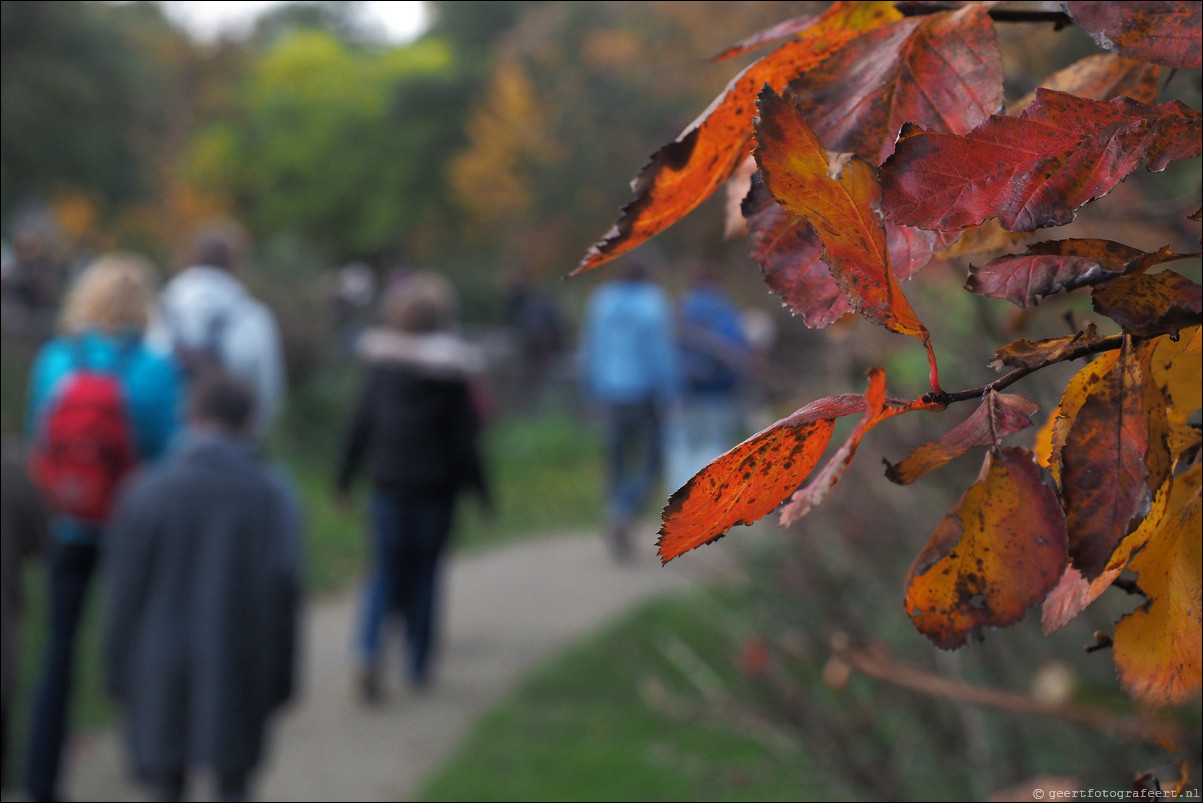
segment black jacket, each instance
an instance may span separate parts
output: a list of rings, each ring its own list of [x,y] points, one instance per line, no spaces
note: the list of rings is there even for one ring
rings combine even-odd
[[[409,359],[401,352],[372,360],[365,387],[349,427],[337,480],[338,490],[346,491],[363,465],[376,488],[405,495],[453,495],[462,490],[474,490],[487,502],[488,492],[479,445],[480,417],[464,367]]]

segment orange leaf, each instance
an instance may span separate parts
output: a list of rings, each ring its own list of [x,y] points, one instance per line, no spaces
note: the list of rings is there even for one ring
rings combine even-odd
[[[998,444],[1001,439],[1032,425],[1031,416],[1038,410],[1038,405],[1018,395],[1002,394],[991,391],[969,418],[937,440],[920,446],[896,465],[889,466],[885,475],[892,481],[899,484],[910,484],[932,471],[975,448]]]
[[[1167,515],[1140,552],[1131,561],[1130,568],[1137,573],[1140,587],[1150,599],[1146,605],[1121,619],[1115,628],[1113,650],[1121,684],[1137,699],[1156,705],[1166,705],[1184,702],[1199,692],[1201,683],[1201,649],[1203,645],[1201,630],[1201,541],[1199,535],[1203,521],[1200,487],[1201,468],[1196,466],[1191,472],[1176,479]]]
[[[1150,499],[1149,472],[1145,462],[1148,440],[1145,412],[1146,397],[1139,356],[1129,344],[1121,351],[1119,362],[1090,388],[1070,427],[1061,455],[1062,498],[1066,513],[1070,553],[1074,564],[1088,580],[1097,577],[1105,567],[1115,549],[1143,512]]]
[[[784,209],[810,222],[825,247],[825,259],[842,292],[865,318],[894,332],[915,336],[927,342],[927,330],[916,316],[890,269],[885,229],[873,208],[880,200],[880,191],[873,168],[855,157],[843,165],[836,178],[828,154],[793,103],[788,89],[785,98],[768,89],[761,93],[756,156],[765,184]]]
[[[683,553],[718,539],[734,526],[754,523],[776,509],[809,475],[822,456],[830,440],[836,418],[865,410],[865,398],[859,394],[846,394],[815,401],[748,439],[714,460],[672,495],[663,512],[658,544],[661,559],[665,563]]]
[[[1051,488],[1043,482],[1040,471],[1028,450],[1008,448],[987,453],[981,477],[944,519],[911,568],[907,580],[906,609],[917,629],[939,647],[950,650],[963,645],[969,636],[980,637],[985,627],[1005,627],[1020,621],[1029,607],[1041,601],[1057,583],[1066,565],[1066,535],[1063,514]]]
[[[873,368],[869,373],[870,384],[865,396],[866,407],[862,419],[845,442],[814,479],[803,488],[795,492],[781,514],[781,526],[788,527],[806,515],[822,501],[828,491],[837,483],[854,456],[860,441],[866,432],[881,421],[901,411],[899,407],[887,411],[885,391],[886,381],[884,368]]]
[[[1154,383],[1160,388],[1167,410],[1168,438],[1171,454],[1175,456],[1181,455],[1200,442],[1199,432],[1189,422],[1203,405],[1203,358],[1199,350],[1199,328],[1181,332],[1176,340],[1168,336],[1161,336],[1158,340],[1152,356],[1150,368]]]
[[[820,63],[835,49],[866,31],[902,17],[890,3],[836,2],[793,40],[741,71],[704,113],[672,142],[658,150],[632,183],[635,199],[623,209],[622,215],[602,240],[591,247],[572,275],[582,273],[624,254],[674,224],[708,198],[723,183],[748,151],[757,94],[765,84],[781,88],[796,76]]]

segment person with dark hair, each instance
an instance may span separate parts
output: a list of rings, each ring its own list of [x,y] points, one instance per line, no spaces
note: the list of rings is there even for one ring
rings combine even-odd
[[[254,419],[253,393],[239,379],[218,373],[198,380],[191,389],[188,430],[163,465],[136,481],[119,500],[104,557],[110,580],[104,643],[105,686],[123,709],[131,764],[157,800],[182,800],[189,775],[202,768],[212,771],[222,800],[245,799],[252,775],[263,757],[269,718],[293,693],[301,572],[302,513],[295,494],[283,478],[263,463],[250,432]]]
[[[390,614],[399,611],[405,623],[405,668],[414,687],[428,685],[437,632],[438,583],[441,558],[452,531],[454,508],[461,491],[474,491],[487,509],[491,503],[479,442],[482,414],[475,392],[484,365],[480,355],[454,332],[457,302],[452,286],[441,275],[418,273],[389,289],[383,301],[384,326],[365,332],[356,350],[369,364],[369,376],[350,425],[336,483],[344,500],[356,475],[365,466],[372,482],[371,519],[373,532],[372,567],[365,595],[358,640],[361,667],[358,690],[366,703],[377,702],[380,692],[381,635]]]
[[[621,278],[602,285],[589,300],[582,334],[581,353],[582,380],[587,397],[602,409],[606,430],[609,476],[608,511],[610,545],[615,559],[626,560],[630,553],[631,528],[663,472],[663,419],[665,408],[679,390],[679,370],[671,305],[662,289],[648,279],[645,267],[633,262]]]
[[[285,391],[285,372],[279,327],[272,310],[252,296],[239,277],[248,247],[246,235],[235,224],[224,222],[202,227],[194,237],[191,247],[189,266],[168,282],[160,296],[159,316],[154,322],[149,337],[156,347],[175,354],[187,373],[205,372],[210,364],[244,380],[253,391],[256,408],[251,434],[260,439],[268,432],[282,405]]]

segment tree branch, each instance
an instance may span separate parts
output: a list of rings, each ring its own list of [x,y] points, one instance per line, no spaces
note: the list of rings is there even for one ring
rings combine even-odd
[[[977,686],[935,675],[921,669],[894,661],[869,649],[853,647],[834,637],[832,646],[836,658],[867,676],[936,697],[942,697],[952,701],[993,708],[1013,713],[1030,714],[1066,721],[1108,731],[1122,737],[1161,744],[1180,741],[1181,730],[1176,723],[1148,718],[1123,716],[1096,708],[1078,704],[1050,703],[1011,691]]]
[[[1123,333],[1088,342],[1068,351],[1055,360],[1037,365],[1020,367],[992,382],[979,387],[954,393],[936,392],[925,394],[922,398],[923,402],[946,405],[957,402],[981,399],[989,390],[999,391],[1027,376],[1050,365],[1059,363],[1118,349],[1122,346],[1124,337]]]
[[[1073,24],[1072,18],[1064,12],[1059,11],[1032,9],[1020,9],[992,7],[988,12],[990,17],[996,22],[1019,23],[1052,23],[1057,30]],[[903,1],[894,3],[896,9],[906,17],[929,15],[957,9],[963,6],[963,3],[948,2],[926,2],[918,1]]]

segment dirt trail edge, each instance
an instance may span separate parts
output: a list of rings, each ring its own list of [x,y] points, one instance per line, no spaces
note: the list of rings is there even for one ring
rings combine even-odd
[[[478,716],[507,693],[528,669],[613,617],[650,598],[687,588],[698,580],[718,580],[725,572],[722,551],[705,550],[661,568],[649,544],[627,565],[613,563],[601,538],[580,536],[533,541],[450,560],[443,578],[443,640],[432,687],[423,693],[406,689],[400,679],[399,656],[389,668],[385,702],[372,709],[361,704],[354,693],[355,664],[351,646],[358,605],[354,594],[311,602],[305,618],[301,695],[282,716],[273,733],[269,758],[252,790],[258,799],[272,801],[402,801],[412,799],[426,776],[448,758]],[[77,738],[66,768],[71,799],[103,801],[143,799],[126,773],[119,733],[104,731]],[[192,791],[193,799],[207,799],[207,788]]]

